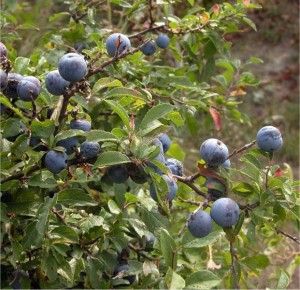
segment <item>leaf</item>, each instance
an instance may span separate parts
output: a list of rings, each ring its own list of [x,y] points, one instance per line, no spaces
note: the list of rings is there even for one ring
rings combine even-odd
[[[72,228],[68,226],[60,226],[55,228],[49,233],[52,235],[57,236],[64,239],[60,242],[65,244],[67,239],[67,242],[78,243],[79,237],[76,231]],[[54,238],[53,236],[52,238]]]
[[[18,73],[22,75],[24,74],[28,67],[30,62],[30,59],[28,58],[22,57],[18,57],[15,59],[14,72],[17,73]]]
[[[58,141],[66,139],[71,137],[78,136],[84,136],[87,134],[84,131],[75,129],[70,129],[72,130],[68,130],[62,131],[55,136],[54,140],[54,144],[56,144]]]
[[[168,219],[164,216],[163,216],[158,212],[155,211],[153,207],[151,210],[149,210],[143,206],[140,206],[139,204],[138,208],[141,213],[141,218],[142,220],[146,225],[149,230],[149,231],[154,232],[159,229],[162,228],[168,229],[170,227],[170,223]]]
[[[178,111],[173,111],[168,114],[168,117],[177,127],[182,126],[184,125],[184,121],[182,117]]]
[[[31,126],[32,135],[33,135],[40,138],[45,139],[49,138],[54,132],[55,128],[55,125],[53,120],[46,120],[42,122],[34,120],[33,119]]]
[[[45,203],[40,206],[37,213],[37,217],[38,221],[36,227],[39,234],[39,235],[43,237],[44,236],[46,231],[47,231],[49,219],[50,212],[52,208],[56,203],[57,199],[57,195],[56,195],[52,198],[48,197],[45,199]]]
[[[106,166],[119,164],[128,163],[130,162],[130,159],[124,154],[120,152],[116,151],[105,151],[107,152],[100,153],[95,163],[93,168],[103,167]]]
[[[184,289],[210,289],[220,284],[221,280],[221,279],[210,271],[205,270],[201,270],[201,271],[194,272],[194,273],[187,277],[185,282],[186,284],[186,288]]]
[[[175,269],[177,264],[177,257],[176,244],[174,240],[170,235],[167,230],[163,229],[161,229],[159,237],[160,244],[160,248],[165,262],[166,266],[170,266],[168,267]]]
[[[114,111],[121,119],[129,131],[130,129],[130,120],[128,115],[126,111],[121,105],[116,102],[112,100],[105,100],[105,103],[109,105]]]
[[[145,101],[145,98],[143,94],[142,94],[138,91],[133,89],[122,87],[120,88],[115,88],[111,90],[111,91],[107,93],[106,98],[113,97],[124,97],[128,96],[140,99],[144,101]]]
[[[37,223],[37,221],[33,221],[26,227],[25,231],[25,235],[22,242],[24,250],[33,248],[34,247],[39,247],[41,244],[44,237],[39,234],[36,227]]]
[[[86,133],[86,141],[91,142],[118,142],[119,140],[117,136],[109,132],[104,131],[100,130],[92,130]]]
[[[189,232],[186,232],[186,233],[183,238],[182,244],[183,248],[189,249],[190,248],[199,248],[204,247],[217,241],[217,239],[223,235],[224,235],[224,232],[221,230],[217,230],[219,231],[214,231],[209,233],[206,237],[201,238],[201,239],[193,237]]]
[[[290,278],[286,271],[283,269],[281,269],[278,281],[276,286],[275,289],[287,289],[288,286],[290,281]]]
[[[222,125],[220,112],[214,108],[210,106],[209,111],[213,119],[215,127],[216,130],[219,131],[221,130]]]
[[[207,177],[211,177],[217,179],[222,183],[225,185],[227,184],[226,179],[220,175],[216,173],[217,172],[212,169],[207,167],[205,167],[205,165],[198,162],[198,166],[199,170],[203,176]]]
[[[111,199],[107,202],[109,203],[107,204],[111,213],[114,214],[118,215],[119,213],[120,215],[121,211],[117,204]]]
[[[169,268],[167,273],[166,276],[166,282],[168,289],[183,289],[185,286],[185,280],[178,274],[170,268]]]
[[[57,198],[57,202],[69,205],[82,206],[93,206],[97,205],[88,194],[81,189],[74,188],[71,188],[60,191],[57,195],[59,197]]]
[[[260,254],[258,255],[253,255],[249,257],[247,257],[243,260],[243,264],[247,265],[251,270],[256,271],[258,270],[256,269],[262,269],[266,268],[269,264],[269,259],[266,255]]]
[[[157,278],[159,275],[159,271],[157,267],[152,261],[146,260],[145,260],[143,264],[143,273],[146,277],[147,276],[150,274],[154,274]]]
[[[244,222],[245,216],[245,215],[244,211],[241,211],[237,222],[234,228],[234,235],[238,235],[238,234],[241,229]]]
[[[118,80],[111,80],[111,78],[107,77],[99,79],[96,83],[95,83],[93,87],[92,92],[94,94],[98,92],[104,88],[113,87],[121,87],[123,86],[121,82]]]
[[[148,127],[150,124],[158,119],[163,117],[172,111],[174,108],[172,105],[168,104],[160,104],[150,109],[145,115],[140,125],[140,129],[142,130]]]

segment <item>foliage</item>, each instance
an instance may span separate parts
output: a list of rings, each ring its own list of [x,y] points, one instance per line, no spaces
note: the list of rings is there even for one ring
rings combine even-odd
[[[0,102],[7,107],[1,118],[1,287],[8,287],[17,279],[23,288],[110,288],[129,284],[125,274],[115,276],[114,269],[118,264],[129,263],[130,274],[135,274],[139,277],[130,287],[143,289],[152,288],[186,289],[256,287],[255,280],[272,262],[268,253],[277,249],[284,250],[282,244],[288,235],[286,231],[287,224],[299,225],[298,181],[294,182],[288,169],[283,170],[272,162],[272,154],[253,148],[255,136],[249,136],[249,143],[238,150],[231,148],[230,157],[240,154],[241,167],[227,169],[206,167],[201,160],[195,162],[195,173],[175,177],[164,164],[153,160],[160,152],[153,142],[162,132],[183,132],[188,130],[193,137],[197,137],[202,126],[210,127],[211,135],[230,136],[231,131],[222,131],[223,124],[230,120],[251,125],[251,121],[238,108],[248,86],[256,86],[260,81],[248,70],[251,65],[262,61],[252,56],[244,63],[231,57],[229,44],[225,35],[239,31],[244,24],[256,29],[255,25],[246,15],[247,10],[261,8],[257,4],[239,0],[235,3],[225,3],[206,8],[195,1],[136,1],[58,1],[51,9],[59,11],[50,16],[46,32],[37,25],[37,18],[29,18],[22,11],[30,3],[4,0],[5,9],[2,13],[2,41],[8,48],[8,60],[1,58],[2,69],[25,75],[33,75],[41,80],[43,88],[37,99],[31,102],[9,99],[2,92]],[[209,208],[212,203],[204,183],[208,176],[226,182],[226,193],[238,202],[241,214],[237,223],[233,228],[222,228],[214,223],[212,233],[202,238],[194,238],[185,227],[187,216],[199,207]],[[72,83],[62,96],[53,96],[45,88],[45,78],[48,72],[57,69],[59,59],[67,52],[75,52],[74,44],[79,41],[89,46],[82,51],[88,63],[88,72],[83,81]],[[34,150],[30,145],[31,136],[37,137],[46,150],[66,150],[56,144],[61,140],[76,136],[79,141],[98,142],[101,146],[101,152],[96,158],[84,159],[78,150],[68,157],[68,169],[55,174],[50,173],[44,166],[45,151]],[[107,171],[112,165],[133,164],[143,169],[149,181],[141,185],[129,179],[123,183],[114,183],[107,178]],[[112,32],[125,33],[131,41],[132,49],[112,57],[106,54],[105,41]],[[160,49],[152,56],[144,56],[140,50],[142,44],[156,39],[158,33],[166,33],[171,40],[167,49]],[[163,199],[167,185],[149,161],[176,181],[179,188],[176,198],[171,202]],[[276,274],[268,287],[287,288],[294,267],[277,267]],[[40,40],[27,57],[18,54],[15,43],[21,44],[28,31]],[[179,142],[173,142],[167,156],[184,162],[187,148]],[[70,128],[71,118],[84,118],[91,121],[93,130],[86,132]],[[149,196],[149,183],[154,185],[159,198],[157,203]],[[152,235],[156,236],[151,251],[147,247],[147,240]],[[15,140],[10,141],[13,132],[20,133]],[[36,1],[33,11],[42,5],[40,1]],[[26,130],[20,130],[20,120],[25,124]],[[290,263],[300,263],[295,255]],[[21,12],[15,14],[16,6]]]

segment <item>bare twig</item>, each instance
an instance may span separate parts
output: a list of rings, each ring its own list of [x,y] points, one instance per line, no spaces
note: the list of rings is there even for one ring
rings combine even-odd
[[[138,248],[131,244],[128,244],[128,247],[139,255],[149,260],[152,260],[153,262],[154,258],[153,257],[146,254],[142,249]]]
[[[233,275],[234,288],[236,289],[240,289],[238,282],[238,275],[235,263],[235,260],[237,260],[237,257],[234,250],[233,241],[230,241],[230,246],[231,262],[231,268]]]
[[[207,198],[207,194],[206,193],[201,191],[197,186],[190,181],[188,177],[183,177],[175,175],[173,176],[179,181],[185,184],[194,190],[197,194],[202,196],[206,198]]]
[[[198,206],[203,205],[203,202],[198,202],[190,200],[186,200],[182,198],[179,196],[178,195],[178,199],[182,202],[185,203],[189,203],[189,204]]]
[[[254,140],[249,143],[238,149],[236,149],[230,154],[229,155],[227,159],[229,159],[233,156],[246,150],[253,146],[256,142],[256,140]]]
[[[63,216],[57,211],[56,210],[55,208],[52,208],[52,213],[54,213],[59,220],[65,225],[67,225],[67,224]]]
[[[292,236],[291,235],[284,232],[276,227],[275,229],[278,235],[278,233],[279,233],[290,239],[299,244],[300,244],[300,239],[298,237]]]

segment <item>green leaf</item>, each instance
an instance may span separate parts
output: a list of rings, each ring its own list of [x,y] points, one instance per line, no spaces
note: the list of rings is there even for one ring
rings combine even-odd
[[[163,216],[153,208],[149,210],[149,209],[143,206],[138,205],[138,208],[141,213],[141,218],[143,222],[144,222],[149,230],[149,231],[154,232],[154,231],[159,229],[162,228],[168,229],[170,227],[170,223],[168,219],[167,218]]]
[[[111,91],[107,93],[106,98],[112,97],[116,97],[120,98],[121,97],[126,97],[128,96],[140,99],[144,101],[145,99],[144,95],[142,94],[138,91],[133,89],[122,87],[120,88],[115,88],[111,90]]]
[[[56,203],[57,199],[57,195],[56,195],[52,198],[48,197],[45,199],[45,203],[40,206],[37,213],[37,217],[38,221],[36,227],[39,234],[39,235],[44,236],[45,233],[48,227],[49,218],[50,212],[52,208]]]
[[[52,230],[49,234],[53,236],[59,236],[57,237],[62,238],[64,239],[60,242],[63,243],[69,242],[74,243],[78,243],[79,237],[76,231],[72,228],[68,226],[59,226]],[[54,242],[57,243],[57,241]],[[56,237],[51,237],[54,238]]]
[[[108,151],[106,152],[100,153],[94,165],[94,168],[102,167],[107,166],[113,165],[126,163],[130,162],[130,159],[124,154],[120,152],[114,151]]]
[[[251,270],[256,271],[258,270],[256,269],[262,269],[266,268],[269,264],[269,259],[266,255],[260,254],[258,255],[252,255],[251,257],[247,257],[243,260],[243,264],[247,265]]]
[[[57,182],[53,177],[49,176],[48,177],[48,172],[43,172],[43,171],[40,173],[35,175],[29,180],[28,185],[32,186],[36,186],[42,188],[52,188],[56,186],[57,186]]]
[[[290,281],[290,278],[286,271],[283,269],[281,269],[278,281],[276,286],[275,289],[287,289],[288,286]]]
[[[221,279],[210,271],[205,270],[201,270],[201,271],[194,272],[194,273],[187,277],[185,282],[186,284],[186,288],[184,289],[210,289],[220,284],[221,280]]]
[[[130,129],[130,119],[126,111],[121,105],[116,102],[112,100],[105,100],[105,103],[109,105],[114,111],[121,119],[129,131]]]
[[[56,195],[58,196],[57,201],[58,203],[62,203],[67,205],[84,206],[93,206],[97,205],[88,194],[81,189],[74,188],[70,188],[61,191]]]
[[[221,230],[217,230],[219,231],[215,231],[211,232],[206,236],[200,239],[194,237],[188,232],[187,231],[183,238],[182,243],[183,248],[189,249],[187,248],[198,248],[206,246],[215,242],[220,236],[224,235],[224,232]]]
[[[251,27],[254,31],[257,31],[256,25],[255,24],[251,19],[244,17],[242,19],[244,22],[245,23]]]
[[[234,228],[234,235],[238,235],[238,234],[241,229],[244,222],[245,215],[244,211],[241,211],[239,217],[239,218]]]
[[[176,244],[174,240],[170,235],[167,230],[163,229],[161,229],[159,237],[160,244],[160,248],[166,265],[173,269],[176,269],[177,263],[177,257]]]
[[[178,111],[173,111],[168,114],[168,117],[177,127],[182,126],[184,125],[184,121],[182,117]]]
[[[86,141],[91,142],[118,142],[119,140],[117,136],[109,132],[104,131],[100,130],[92,130],[86,133]]]
[[[14,72],[17,73],[18,73],[22,75],[24,74],[28,67],[30,62],[30,59],[28,58],[22,57],[18,57],[15,59]]]
[[[148,127],[150,124],[158,119],[163,117],[169,113],[174,109],[174,106],[173,106],[169,104],[160,104],[150,109],[145,115],[140,125],[140,129],[142,130]]]
[[[166,282],[168,289],[179,289],[179,290],[184,288],[185,286],[185,280],[178,274],[170,268],[169,268],[167,273],[166,276]]]
[[[120,215],[121,211],[117,204],[111,199],[107,202],[109,203],[107,204],[111,213],[114,214],[118,215],[119,213]]]
[[[84,136],[87,134],[84,131],[75,129],[70,129],[72,130],[68,130],[62,131],[55,136],[54,140],[54,144],[55,144],[59,141],[68,138],[76,136]]]
[[[121,82],[118,80],[111,80],[111,78],[107,77],[99,79],[96,83],[95,83],[93,87],[92,92],[94,94],[98,92],[104,88],[113,87],[121,87],[123,86]]]
[[[44,271],[50,281],[55,281],[57,278],[57,274],[58,264],[56,260],[51,253],[46,253],[46,254],[41,256],[41,270]]]
[[[55,125],[53,120],[46,120],[42,122],[34,120],[33,119],[31,126],[32,135],[37,137],[39,138],[46,139],[50,137],[54,132],[55,128]]]
[[[37,230],[37,221],[33,221],[26,227],[25,231],[25,235],[22,242],[24,250],[29,249],[33,247],[39,247],[41,244],[44,237],[40,235],[38,231]]]

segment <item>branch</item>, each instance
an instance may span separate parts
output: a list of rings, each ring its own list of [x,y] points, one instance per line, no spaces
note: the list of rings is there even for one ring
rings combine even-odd
[[[188,204],[199,206],[203,205],[203,202],[198,202],[190,200],[186,200],[182,198],[179,196],[178,197],[178,198],[181,202],[186,203],[190,203]]]
[[[237,258],[234,250],[233,243],[234,242],[230,241],[230,246],[231,262],[231,269],[233,273],[233,277],[234,287],[236,289],[240,289],[238,282],[238,277],[237,277],[238,275],[237,270],[235,264],[235,260],[237,260]]]
[[[300,244],[300,239],[296,237],[291,236],[291,235],[284,232],[276,227],[275,226],[276,233],[279,234],[279,233],[290,239],[299,244]]]
[[[194,184],[193,183],[193,182],[189,180],[189,177],[183,177],[175,175],[173,175],[177,180],[185,184],[194,190],[197,194],[206,198],[207,198],[207,194],[203,192]]]
[[[235,155],[244,151],[248,149],[253,146],[256,142],[256,140],[251,141],[249,144],[247,144],[242,147],[238,149],[236,149],[229,155],[227,159],[229,159]]]
[[[129,245],[127,246],[139,255],[149,260],[153,261],[154,259],[154,258],[148,255],[143,251],[141,250],[143,249],[137,248],[131,244],[127,244]]]
[[[52,214],[53,212],[59,220],[65,225],[67,225],[67,224],[64,218],[61,214],[58,214],[60,213],[56,211],[54,207],[52,210]]]

